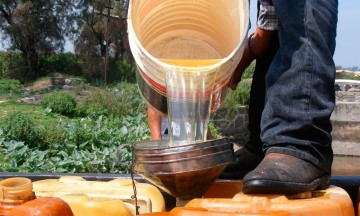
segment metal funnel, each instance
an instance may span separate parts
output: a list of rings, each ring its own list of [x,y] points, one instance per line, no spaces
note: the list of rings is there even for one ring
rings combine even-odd
[[[227,164],[234,162],[234,158],[233,147],[231,143],[227,138],[193,143],[185,145],[175,146],[171,146],[169,142],[163,141],[147,141],[134,144],[134,153],[133,170],[147,180],[178,199],[183,200],[188,200],[202,196],[225,168]]]

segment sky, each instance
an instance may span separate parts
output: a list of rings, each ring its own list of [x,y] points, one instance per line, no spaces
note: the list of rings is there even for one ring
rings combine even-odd
[[[359,39],[360,33],[360,0],[339,0],[339,13],[338,18],[337,41],[337,45],[334,57],[335,63],[336,65],[347,66],[356,66],[360,67],[360,43]]]
[[[360,0],[339,0],[338,17],[337,33],[336,42],[336,47],[334,57],[334,61],[336,66],[340,66],[344,68],[353,67],[355,66],[360,67],[360,8]],[[250,16],[252,27],[249,31],[249,34],[254,31],[256,22],[256,0],[251,0],[250,9]]]

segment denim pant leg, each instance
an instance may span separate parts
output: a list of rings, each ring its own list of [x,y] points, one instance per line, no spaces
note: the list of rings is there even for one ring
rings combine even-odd
[[[337,12],[338,4],[337,0],[273,0],[279,23],[278,29],[280,48],[272,63],[266,76],[266,98],[261,125],[261,136],[266,153],[275,152],[291,155],[308,161],[330,173],[333,158],[331,133],[332,127],[330,119],[335,103],[335,91],[334,87],[335,75],[335,66],[332,58],[334,53],[337,21]]]
[[[264,156],[263,147],[263,143],[260,138],[260,134],[261,130],[260,128],[261,116],[264,108],[265,98],[265,77],[272,61],[279,47],[279,44],[277,32],[275,32],[270,42],[269,47],[265,53],[261,56],[256,59],[256,63],[254,73],[252,79],[251,89],[250,94],[248,114],[248,121],[249,139],[245,146],[249,150],[259,156]]]

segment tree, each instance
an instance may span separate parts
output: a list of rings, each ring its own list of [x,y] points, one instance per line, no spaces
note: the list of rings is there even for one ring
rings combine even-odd
[[[41,74],[41,58],[57,51],[62,51],[65,43],[65,36],[70,33],[71,28],[66,28],[72,25],[73,20],[71,14],[75,11],[74,0],[2,0],[0,3],[0,31],[3,40],[9,43],[4,46],[8,49],[16,52],[20,52],[22,59],[22,69],[20,74],[13,74],[14,78],[17,78],[24,82],[31,81]]]
[[[80,19],[77,25],[79,27],[80,34],[75,40],[75,52],[85,58],[85,69],[87,78],[92,79],[101,79],[106,81],[107,77],[109,61],[115,61],[125,56],[127,51],[125,44],[127,43],[126,24],[126,18],[125,13],[127,0],[82,0],[80,4],[82,9]]]

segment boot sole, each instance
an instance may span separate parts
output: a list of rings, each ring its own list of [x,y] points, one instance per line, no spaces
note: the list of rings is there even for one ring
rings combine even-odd
[[[279,181],[267,180],[251,180],[244,183],[242,190],[243,193],[248,194],[277,194],[292,195],[308,191],[321,190],[328,188],[330,184],[330,175],[326,174],[317,178],[313,181],[309,183],[284,182]]]

